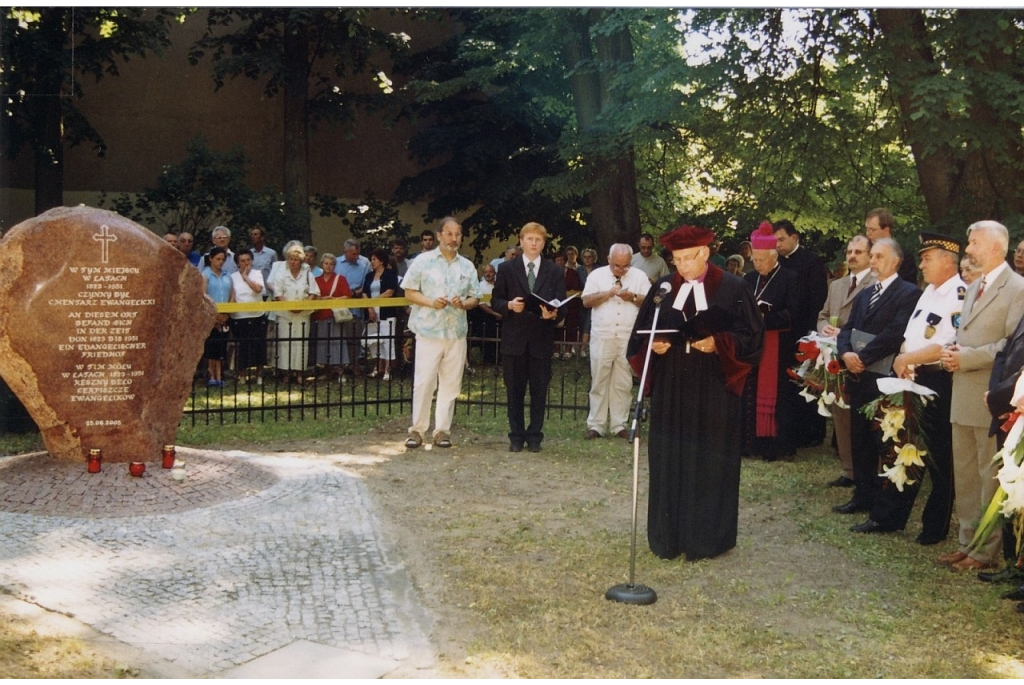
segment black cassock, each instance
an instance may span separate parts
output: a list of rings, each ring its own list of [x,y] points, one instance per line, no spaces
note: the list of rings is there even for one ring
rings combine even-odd
[[[652,354],[649,374],[649,439],[648,450],[650,477],[648,517],[648,539],[651,550],[661,558],[672,559],[684,554],[689,561],[716,556],[736,546],[739,495],[741,395],[746,375],[762,354],[764,326],[748,287],[742,280],[709,263],[704,282],[708,310],[697,315],[692,292],[682,313],[672,307],[683,281],[677,273],[660,280],[651,289],[638,314],[628,352],[635,369],[642,365],[648,337],[636,332],[651,327],[655,307],[653,300],[663,281],[672,284],[672,290],[662,301],[657,329],[690,329],[693,341],[713,333],[718,351],[712,355],[688,349],[683,333],[669,336],[672,346],[664,355]]]
[[[743,397],[743,418],[741,451],[743,455],[761,456],[768,460],[788,457],[795,453],[803,406],[808,403],[798,394],[802,388],[788,378],[787,369],[795,364],[796,340],[805,333],[797,334],[793,323],[799,304],[798,292],[802,286],[795,272],[778,265],[767,277],[755,272],[744,275],[743,279],[759,304],[766,330],[764,354],[759,364],[748,376]],[[759,411],[763,432],[758,431]],[[769,430],[764,421],[774,425],[774,430]],[[766,384],[771,388],[760,387]]]

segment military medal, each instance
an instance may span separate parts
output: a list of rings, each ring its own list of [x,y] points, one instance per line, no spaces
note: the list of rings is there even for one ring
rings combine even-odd
[[[936,334],[936,327],[941,321],[941,316],[937,315],[933,313],[929,313],[926,319],[927,325],[925,329],[924,336],[926,339],[930,339]]]

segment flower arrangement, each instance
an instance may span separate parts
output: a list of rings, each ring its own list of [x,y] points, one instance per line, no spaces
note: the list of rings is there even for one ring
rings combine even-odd
[[[876,382],[882,395],[862,408],[862,413],[870,420],[874,420],[882,434],[882,441],[888,446],[883,460],[881,477],[888,478],[901,493],[907,485],[915,484],[920,478],[926,465],[924,459],[927,455],[925,438],[921,428],[921,418],[924,408],[935,393],[930,389],[905,379],[881,378]]]
[[[1024,466],[1024,440],[1020,439],[1024,431],[1024,416],[1013,411],[1001,429],[1008,432],[1003,448],[993,457],[993,461],[1001,464],[997,477],[999,485],[977,528],[971,544],[972,549],[978,549],[985,543],[1004,518],[1012,522],[1017,542],[1016,553],[1020,556],[1024,531]]]
[[[846,372],[838,358],[836,339],[813,333],[800,339],[797,346],[796,359],[800,364],[786,370],[789,377],[803,387],[799,394],[808,402],[817,402],[819,415],[831,417],[830,407],[834,405],[840,408],[849,407],[845,393],[845,380]]]

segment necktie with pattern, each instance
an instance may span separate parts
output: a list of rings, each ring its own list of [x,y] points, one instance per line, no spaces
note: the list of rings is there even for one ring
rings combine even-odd
[[[531,293],[533,293],[536,280],[535,270],[535,266],[533,262],[528,262],[528,283],[529,289]]]
[[[849,296],[853,293],[856,288],[857,282],[857,278],[854,274],[851,278],[851,282],[848,291],[847,295]]]
[[[882,290],[882,283],[876,283],[873,290],[869,303],[868,310],[870,311],[875,305],[880,297]]]

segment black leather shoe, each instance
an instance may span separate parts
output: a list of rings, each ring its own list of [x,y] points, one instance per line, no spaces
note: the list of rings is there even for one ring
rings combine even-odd
[[[855,486],[855,481],[843,475],[832,481],[828,483],[828,487],[836,487],[847,488]]]
[[[523,449],[523,444],[521,443],[511,442],[509,448],[509,452],[521,452]]]
[[[833,512],[843,514],[852,514],[869,510],[869,508],[862,506],[854,500],[851,500],[845,504],[831,507]]]
[[[863,523],[850,527],[850,532],[863,533],[883,533],[894,532],[893,528],[881,524],[869,518]]]
[[[541,451],[541,443],[527,443],[527,449],[531,452],[536,453]]]
[[[1020,587],[1005,593],[1001,597],[1004,599],[1021,602],[1024,601],[1024,587]]]
[[[1012,583],[1019,584],[1024,583],[1024,571],[1013,565],[1011,565],[999,571],[993,572],[978,572],[978,579],[987,583]]]

